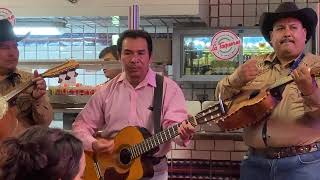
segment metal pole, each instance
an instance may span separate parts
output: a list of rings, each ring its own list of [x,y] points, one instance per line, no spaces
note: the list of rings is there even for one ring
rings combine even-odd
[[[131,6],[129,8],[128,25],[128,29],[132,29],[135,30],[139,29],[140,24],[140,20],[139,9],[138,0],[135,0],[134,4]]]

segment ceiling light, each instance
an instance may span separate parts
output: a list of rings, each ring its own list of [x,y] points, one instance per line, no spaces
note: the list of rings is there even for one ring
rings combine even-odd
[[[31,35],[59,35],[64,34],[56,27],[14,27],[14,31],[16,35],[26,35],[29,31]]]
[[[112,21],[112,25],[117,26],[121,25],[120,24],[120,17],[118,16],[111,16],[111,21],[112,19],[111,23]]]
[[[119,38],[119,35],[118,34],[114,34],[113,36],[112,34],[112,45],[117,45],[117,42]]]

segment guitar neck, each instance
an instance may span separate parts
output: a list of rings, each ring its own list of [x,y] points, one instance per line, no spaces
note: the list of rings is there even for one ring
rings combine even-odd
[[[181,123],[178,123],[146,139],[142,142],[138,144],[134,145],[129,148],[129,150],[131,153],[131,159],[134,159],[149,151],[162,144],[174,138],[179,135],[178,128],[179,127]],[[223,105],[219,103],[216,104],[212,106],[210,106],[206,109],[200,112],[194,117],[189,117],[186,121],[189,123],[194,127],[198,125],[199,124],[203,124],[212,121],[216,122],[221,119],[221,117],[223,113],[222,109],[224,109]]]
[[[162,144],[169,141],[179,135],[178,128],[181,123],[178,123],[146,139],[141,143],[135,145],[130,148],[131,154],[132,152],[132,157],[130,158],[134,159],[149,151]],[[185,121],[188,121],[193,126],[195,127],[198,124],[194,121],[196,120],[192,117],[190,117],[190,118]]]
[[[276,88],[280,86],[291,82],[292,80],[293,82],[293,78],[291,76],[287,76],[285,77],[284,77],[277,81],[275,83],[270,86],[270,89]]]
[[[75,70],[78,66],[79,68],[79,63],[74,60],[69,60],[64,63],[57,66],[53,68],[49,69],[40,75],[42,78],[57,77],[61,74],[64,73],[66,73],[71,70]],[[13,98],[26,89],[33,85],[33,81],[31,80],[27,82],[19,85],[16,89],[5,95],[3,97],[7,102],[11,101]]]
[[[2,97],[8,102],[11,101],[11,100],[23,91],[31,86],[32,86],[33,83],[31,79],[30,81],[26,82],[27,83],[22,84],[16,89],[15,89],[9,93]]]

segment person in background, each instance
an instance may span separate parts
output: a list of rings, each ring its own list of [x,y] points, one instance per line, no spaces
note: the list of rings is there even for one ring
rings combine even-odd
[[[6,19],[2,19],[0,22],[0,94],[3,96],[17,88],[19,86],[31,80],[34,82],[34,85],[25,91],[18,95],[16,99],[13,104],[16,109],[16,116],[18,120],[18,124],[15,129],[11,134],[7,134],[7,136],[18,134],[22,132],[27,128],[34,125],[40,125],[47,126],[51,123],[53,116],[52,108],[49,102],[49,99],[46,93],[46,82],[38,73],[36,69],[33,74],[17,69],[17,67],[19,56],[18,44],[16,43],[23,39],[18,37],[14,33],[12,24]]]
[[[71,134],[59,129],[50,128],[42,126],[34,126],[27,129],[24,133],[17,137],[12,137],[7,139],[0,144],[0,179],[7,180],[82,180],[85,167],[85,157],[82,142]]]
[[[116,45],[112,45],[112,46],[107,47],[102,50],[99,55],[99,59],[101,59],[105,61],[115,61],[113,60],[119,61],[119,56],[117,51],[117,47]],[[108,65],[105,65],[107,66],[103,69],[104,75],[105,73],[106,78],[111,79],[115,77],[122,72],[121,67],[117,68],[118,67],[108,67]]]
[[[316,12],[310,8],[305,8],[299,9],[294,2],[282,2],[274,12],[267,12],[262,14],[260,18],[260,30],[266,41],[270,43],[274,50],[272,54],[261,55],[250,59],[245,63],[239,66],[234,73],[226,77],[218,83],[215,93],[217,97],[221,95],[223,99],[231,99],[242,91],[258,89],[270,86],[284,77],[294,78],[292,82],[272,89],[273,94],[279,101],[275,108],[263,121],[252,126],[244,128],[243,138],[245,143],[249,146],[248,156],[243,161],[241,165],[240,176],[240,180],[281,180],[315,180],[319,179],[320,158],[320,90],[318,86],[320,82],[318,77],[311,76],[311,70],[316,70],[319,74],[320,61],[320,57],[304,51],[308,40],[314,35],[318,20]]]
[[[146,128],[152,135],[154,132],[153,106],[154,92],[156,85],[156,74],[149,66],[151,62],[152,46],[152,40],[150,34],[141,30],[127,30],[122,33],[119,38],[117,44],[121,62],[123,66],[124,72],[109,81],[93,95],[84,108],[75,119],[72,130],[76,136],[82,140],[86,150],[90,151],[112,153],[114,146],[114,138],[119,131],[128,126],[137,126]],[[163,94],[160,124],[164,129],[181,122],[181,124],[178,129],[180,135],[173,140],[184,147],[189,141],[195,131],[193,126],[185,121],[188,117],[185,99],[181,89],[175,82],[164,76],[163,85]],[[168,142],[160,146],[160,149],[154,156],[161,160],[154,167],[155,175],[152,180],[161,180],[168,179],[168,166],[165,156],[171,148],[171,143]],[[102,136],[107,139],[97,139],[93,136],[97,129],[102,129]]]

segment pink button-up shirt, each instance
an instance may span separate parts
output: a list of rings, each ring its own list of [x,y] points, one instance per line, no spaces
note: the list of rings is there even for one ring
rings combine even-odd
[[[150,110],[153,105],[154,89],[156,87],[155,72],[150,69],[149,70],[144,80],[135,88],[129,83],[124,72],[119,75],[107,83],[93,95],[84,108],[77,117],[73,125],[73,131],[75,135],[83,141],[86,150],[92,150],[92,144],[96,139],[91,135],[98,130],[102,130],[102,136],[110,138],[114,138],[117,133],[122,129],[128,126],[138,126],[147,128],[153,135],[154,128],[153,111]],[[187,114],[186,105],[183,93],[177,84],[169,78],[164,77],[163,90],[162,110],[161,115],[161,124],[164,129],[174,124],[187,119]],[[156,156],[165,156],[170,149],[170,142],[160,145],[160,150]],[[182,141],[180,138],[176,138],[176,143],[183,145],[187,143]]]

